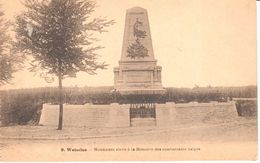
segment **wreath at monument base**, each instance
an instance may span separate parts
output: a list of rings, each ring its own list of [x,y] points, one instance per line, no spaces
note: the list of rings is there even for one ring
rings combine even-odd
[[[143,58],[149,56],[148,53],[148,52],[147,48],[143,46],[140,42],[141,41],[135,40],[137,41],[133,43],[128,47],[127,52],[128,53],[127,57],[129,57],[133,59],[138,58]]]

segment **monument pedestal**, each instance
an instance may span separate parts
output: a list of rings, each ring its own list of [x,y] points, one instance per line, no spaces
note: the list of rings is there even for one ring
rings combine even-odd
[[[135,7],[127,10],[126,17],[125,29],[121,59],[119,62],[119,67],[114,68],[114,86],[115,90],[122,94],[164,94],[165,92],[162,86],[161,81],[161,66],[157,66],[157,62],[154,57],[151,37],[149,24],[147,12],[145,9],[139,7]]]
[[[161,81],[161,68],[160,66],[156,66],[156,61],[123,61],[119,62],[119,67],[115,68],[114,69],[115,80],[114,86],[115,84],[115,89],[121,93],[122,94],[163,94],[165,91],[162,86]]]

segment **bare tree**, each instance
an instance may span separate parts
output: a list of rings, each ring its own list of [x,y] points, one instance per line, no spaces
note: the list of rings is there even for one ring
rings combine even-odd
[[[35,72],[41,70],[47,75],[53,74],[58,77],[59,83],[59,99],[60,109],[58,130],[62,130],[63,110],[63,101],[62,80],[67,77],[76,77],[77,72],[82,71],[92,74],[96,74],[96,70],[106,68],[107,64],[97,62],[98,56],[96,51],[102,48],[101,46],[94,46],[96,39],[92,37],[94,32],[100,32],[98,33],[106,32],[105,28],[113,24],[115,22],[104,18],[97,18],[89,19],[95,8],[97,3],[87,0],[25,0],[24,6],[26,7],[26,11],[22,12],[16,19],[16,25],[15,29],[16,33],[16,38],[15,49],[23,53],[30,54],[33,58],[31,70]]]

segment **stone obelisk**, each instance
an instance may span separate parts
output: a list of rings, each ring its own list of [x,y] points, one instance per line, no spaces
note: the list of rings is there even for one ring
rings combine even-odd
[[[147,10],[139,7],[133,7],[135,8],[128,9],[126,13],[125,26],[121,58],[119,62],[119,67],[114,68],[114,86],[115,90],[122,94],[163,94],[165,91],[162,86],[161,81],[161,67],[157,65],[157,61],[154,57],[152,42],[149,24]]]

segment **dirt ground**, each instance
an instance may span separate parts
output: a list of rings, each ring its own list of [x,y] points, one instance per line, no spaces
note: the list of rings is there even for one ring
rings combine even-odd
[[[145,127],[111,128],[65,128],[61,131],[55,130],[55,127],[37,126],[22,126],[4,127],[0,128],[1,133],[0,144],[0,159],[3,161],[75,161],[98,160],[200,160],[204,159],[209,160],[253,160],[257,159],[257,120],[240,117],[230,123],[200,124],[179,125],[166,128],[159,128],[155,126]]]

